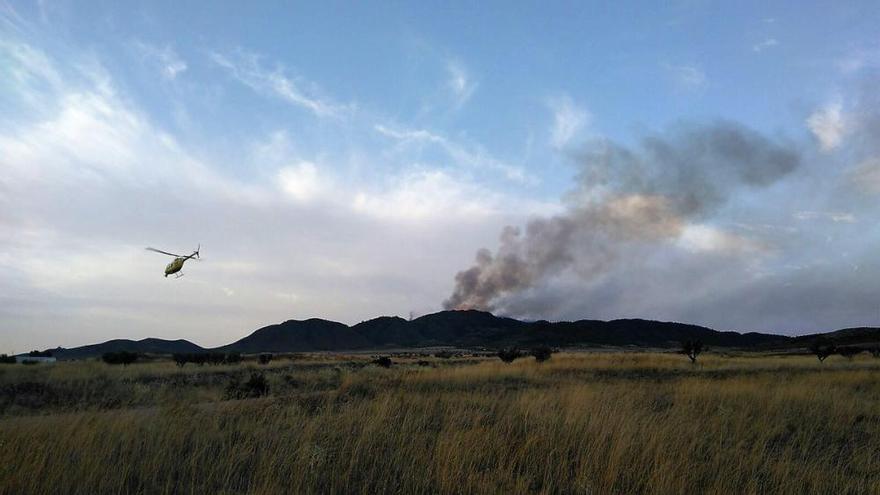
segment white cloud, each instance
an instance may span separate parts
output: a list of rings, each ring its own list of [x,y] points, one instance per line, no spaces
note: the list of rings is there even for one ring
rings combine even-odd
[[[497,212],[500,200],[498,196],[473,184],[456,179],[441,171],[429,170],[409,174],[395,180],[389,189],[381,193],[359,192],[354,195],[353,207],[356,211],[379,218],[410,221],[419,220],[430,220],[434,221],[451,220],[456,222],[481,220]]]
[[[321,95],[315,84],[305,82],[300,78],[292,78],[287,76],[283,68],[279,65],[272,70],[267,70],[261,66],[260,59],[257,55],[239,50],[229,56],[216,53],[212,53],[211,58],[215,63],[229,71],[235,79],[257,92],[275,96],[294,105],[307,109],[319,117],[343,117],[353,112],[353,107],[338,104]]]
[[[473,81],[465,67],[458,60],[448,61],[446,68],[448,75],[447,85],[454,99],[454,104],[455,108],[459,108],[467,102],[477,88],[477,83]]]
[[[774,38],[768,38],[753,45],[752,48],[754,52],[759,53],[767,49],[777,46],[780,43]]]
[[[875,157],[867,159],[858,165],[850,176],[851,180],[856,187],[865,192],[875,194],[880,193],[880,158]]]
[[[25,44],[0,40],[0,59],[8,72],[20,86],[32,86],[36,84],[46,83],[53,88],[57,88],[61,83],[61,79],[52,62],[46,54]]]
[[[854,223],[857,221],[854,214],[846,212],[837,212],[813,211],[805,210],[794,213],[794,218],[801,221],[816,220],[829,220],[835,223]]]
[[[550,100],[549,105],[553,113],[553,124],[550,134],[550,141],[553,146],[557,148],[563,148],[571,141],[573,137],[589,124],[590,118],[589,112],[575,104],[571,98],[566,94],[561,97]]]
[[[759,252],[765,250],[762,244],[752,239],[721,230],[713,226],[698,224],[689,224],[684,227],[677,242],[680,247],[691,252],[707,252],[730,253]]]
[[[187,63],[182,59],[170,45],[159,47],[139,41],[134,44],[144,57],[152,60],[157,64],[162,77],[167,80],[175,80],[178,75],[186,71],[188,67]]]
[[[299,164],[282,168],[278,171],[277,178],[280,186],[284,192],[297,201],[302,202],[309,202],[319,198],[329,189],[326,179],[320,176],[317,168],[313,162],[304,161]]]
[[[496,159],[479,147],[467,147],[438,134],[421,129],[405,129],[393,128],[378,123],[374,128],[378,133],[398,141],[404,145],[415,145],[427,143],[437,146],[452,159],[455,164],[465,167],[472,167],[501,172],[506,179],[520,183],[534,183],[536,179],[526,174],[521,167],[513,166]]]
[[[842,111],[842,106],[838,101],[825,106],[824,108],[817,110],[807,118],[806,124],[813,134],[818,140],[822,150],[827,152],[836,149],[841,143],[847,131],[848,131],[845,118]]]
[[[708,79],[706,75],[702,70],[695,66],[689,65],[681,65],[663,64],[663,66],[672,77],[676,85],[682,89],[689,90],[696,90],[704,88],[708,83]]]

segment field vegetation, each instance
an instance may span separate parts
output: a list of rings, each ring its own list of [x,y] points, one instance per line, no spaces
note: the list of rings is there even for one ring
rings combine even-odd
[[[880,485],[880,362],[865,352],[850,359],[834,355],[821,362],[814,356],[724,355],[705,351],[694,365],[683,354],[635,352],[556,353],[542,363],[528,355],[505,364],[498,356],[392,356],[391,366],[374,364],[375,356],[309,355],[289,359],[277,356],[262,366],[252,358],[239,364],[177,366],[170,358],[119,366],[93,361],[30,366],[0,365],[0,492],[5,493],[513,493],[879,493]]]

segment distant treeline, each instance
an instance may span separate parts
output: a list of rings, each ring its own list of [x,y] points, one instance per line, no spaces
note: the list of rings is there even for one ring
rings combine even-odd
[[[233,364],[237,364],[242,361],[242,357],[240,353],[206,352],[208,353],[175,353],[172,357],[175,363],[179,366],[184,366],[188,363],[193,363],[199,365],[210,364],[210,365]]]

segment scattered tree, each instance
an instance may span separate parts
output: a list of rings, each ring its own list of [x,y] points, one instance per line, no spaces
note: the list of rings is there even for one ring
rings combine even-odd
[[[273,354],[269,353],[263,353],[258,355],[258,363],[262,365],[266,365],[270,363],[271,362],[273,358]]]
[[[843,357],[851,360],[857,355],[863,351],[863,349],[859,347],[855,346],[847,346],[845,347],[841,347],[837,349],[837,353]]]
[[[115,365],[121,364],[124,366],[135,362],[139,357],[137,353],[125,351],[120,351],[116,352],[107,352],[102,355],[102,359],[106,364]]]
[[[391,367],[393,363],[390,357],[386,356],[383,356],[378,358],[373,361],[373,364],[377,364],[375,365],[385,368],[389,368]]]
[[[820,362],[824,362],[825,359],[837,352],[837,349],[833,342],[830,341],[824,337],[819,337],[812,342],[809,348],[810,352],[816,355]]]
[[[530,354],[534,357],[536,361],[540,363],[546,361],[550,359],[554,351],[550,347],[546,346],[539,346],[531,349]]]
[[[501,349],[497,352],[497,356],[505,363],[512,363],[516,358],[522,357],[522,353],[518,349],[514,348],[504,348],[506,349]]]
[[[241,355],[238,353],[175,353],[171,357],[178,366],[184,366],[188,363],[192,363],[200,365],[209,364],[213,365],[228,364],[237,364],[241,362]]]
[[[696,362],[698,355],[702,353],[704,349],[703,343],[698,339],[696,340],[687,340],[682,343],[681,349],[681,353],[687,356],[690,360],[693,365]]]
[[[234,377],[227,385],[225,395],[226,399],[239,399],[256,398],[268,395],[269,391],[269,384],[263,373],[252,373],[250,377],[247,381],[242,383],[238,377]]]

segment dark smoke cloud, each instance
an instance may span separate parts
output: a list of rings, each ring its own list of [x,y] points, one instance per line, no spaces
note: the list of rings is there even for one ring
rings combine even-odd
[[[530,220],[524,230],[508,226],[502,231],[499,248],[494,254],[485,248],[478,251],[475,265],[456,274],[454,292],[443,304],[446,309],[496,309],[503,299],[516,296],[565,271],[571,271],[588,280],[609,271],[634,246],[655,244],[678,238],[687,223],[708,218],[739,189],[768,186],[793,171],[800,163],[800,154],[791,144],[772,139],[734,123],[721,121],[702,126],[679,126],[664,134],[644,137],[635,149],[608,141],[597,141],[575,157],[581,166],[575,189],[566,196],[568,207],[564,214]]]

